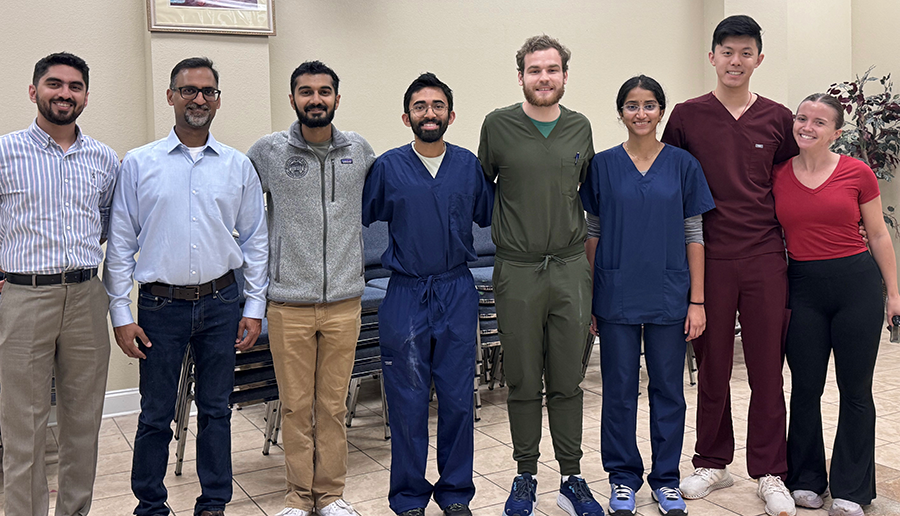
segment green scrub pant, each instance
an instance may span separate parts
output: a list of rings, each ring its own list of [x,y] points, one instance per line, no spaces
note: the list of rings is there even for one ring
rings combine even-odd
[[[493,277],[497,316],[503,353],[503,366],[508,388],[509,419],[514,450],[513,457],[518,463],[518,473],[537,474],[542,414],[542,390],[546,389],[547,404],[551,434],[555,455],[562,475],[579,474],[581,457],[583,394],[580,384],[583,379],[582,360],[589,330],[592,287],[590,268],[581,245],[552,255],[525,255],[498,249]]]

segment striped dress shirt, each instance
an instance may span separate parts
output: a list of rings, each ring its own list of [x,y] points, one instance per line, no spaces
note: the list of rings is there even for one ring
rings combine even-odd
[[[115,152],[107,146],[87,136],[76,126],[77,138],[66,152],[34,121],[29,128],[0,136],[0,270],[16,273],[39,274],[53,274],[76,269],[97,267],[104,257],[100,242],[105,237],[119,162]]]

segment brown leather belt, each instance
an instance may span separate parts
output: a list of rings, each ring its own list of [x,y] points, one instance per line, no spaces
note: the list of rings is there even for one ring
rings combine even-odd
[[[7,273],[6,280],[12,284],[30,286],[35,287],[40,286],[76,284],[91,280],[93,277],[97,276],[98,268],[92,268],[90,269],[80,269],[54,274],[29,274]]]
[[[228,271],[226,274],[212,281],[199,285],[177,286],[158,282],[142,284],[139,289],[155,296],[181,300],[195,301],[205,296],[209,295],[230,285],[236,281],[234,271]]]

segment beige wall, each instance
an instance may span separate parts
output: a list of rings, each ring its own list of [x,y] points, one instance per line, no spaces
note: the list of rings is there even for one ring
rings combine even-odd
[[[592,120],[597,150],[620,143],[625,134],[615,117],[614,96],[622,81],[641,72],[658,79],[666,89],[671,104],[713,89],[715,76],[707,60],[712,30],[724,15],[748,13],[763,25],[765,61],[753,76],[753,90],[794,107],[802,97],[878,64],[878,73],[900,72],[897,38],[892,22],[900,17],[900,3],[887,0],[566,0],[550,4],[534,0],[391,0],[334,0],[327,2],[276,0],[277,37],[252,37],[147,33],[144,0],[83,0],[62,10],[55,0],[16,2],[17,15],[0,17],[0,45],[5,79],[0,85],[4,108],[0,134],[23,128],[34,118],[35,109],[26,96],[34,61],[49,53],[65,49],[84,57],[92,68],[89,105],[79,122],[86,132],[113,147],[122,156],[130,149],[169,133],[173,114],[165,99],[169,71],[178,60],[197,54],[212,57],[221,73],[222,105],[212,129],[218,139],[244,151],[262,134],[286,128],[296,117],[287,102],[289,74],[302,60],[319,59],[333,67],[341,77],[341,105],[335,120],[337,127],[362,133],[379,153],[411,140],[410,130],[401,124],[402,96],[409,83],[422,71],[433,71],[454,89],[457,119],[446,138],[474,150],[483,116],[494,108],[521,101],[513,54],[526,37],[543,32],[559,38],[573,53],[564,104],[585,114]],[[136,387],[137,367],[113,347],[109,390]]]

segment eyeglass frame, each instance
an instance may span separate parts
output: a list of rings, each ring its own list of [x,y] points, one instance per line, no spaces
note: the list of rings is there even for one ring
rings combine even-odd
[[[449,106],[441,101],[440,105],[428,104],[414,104],[409,111],[419,117],[424,116],[430,108],[435,116],[441,116],[449,111]]]
[[[174,88],[173,89],[178,92],[182,99],[192,101],[196,99],[198,95],[202,94],[205,100],[209,102],[214,102],[218,100],[222,90],[210,87],[206,87],[200,88],[195,86],[188,85]],[[194,89],[198,91],[192,96],[185,96],[184,89]],[[214,98],[210,99],[205,90],[210,90],[214,94]]]

